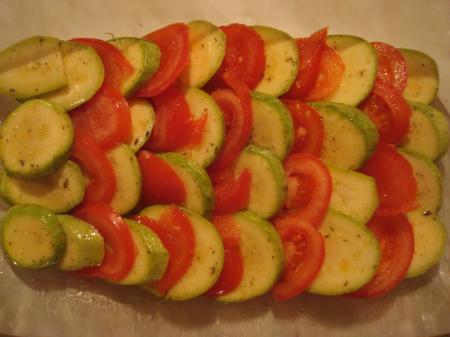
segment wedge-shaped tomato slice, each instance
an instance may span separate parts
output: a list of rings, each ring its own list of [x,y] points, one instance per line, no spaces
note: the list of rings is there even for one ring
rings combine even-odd
[[[361,104],[359,108],[365,112],[377,127],[380,137],[380,141],[394,144],[398,144],[403,140],[409,129],[410,118],[412,113],[411,108],[396,88],[386,83],[379,79],[377,79],[371,93]]]
[[[133,73],[133,67],[119,50],[111,44],[102,40],[93,38],[74,38],[72,41],[93,47],[100,57],[104,66],[105,73],[104,78],[103,86],[107,86],[120,92],[121,85],[124,80]]]
[[[402,94],[407,84],[407,80],[408,72],[406,61],[402,55],[396,48],[391,45],[381,42],[372,42],[372,44],[375,48],[377,52],[378,59],[377,74],[377,78],[381,79],[384,82],[389,84],[397,89],[400,94]]]
[[[142,175],[142,184],[141,199],[140,203],[144,206],[156,204],[168,204],[172,203],[180,205],[184,203],[186,199],[186,190],[182,181],[174,170],[162,159],[148,151],[140,151],[137,156]]]
[[[221,237],[223,242],[225,255],[223,268],[219,278],[215,285],[206,293],[207,296],[214,297],[220,296],[228,293],[234,290],[241,282],[243,274],[243,260],[240,248],[240,238],[239,227],[231,215],[223,215],[221,216],[215,216],[212,221],[213,222]]]
[[[76,130],[88,135],[101,147],[105,149],[111,148],[120,143],[127,141],[131,133],[131,113],[126,99],[121,95],[119,91],[108,86],[102,86],[100,90],[87,102],[70,112],[70,116]]]
[[[226,47],[224,59],[221,66],[214,77],[206,86],[207,90],[211,91],[218,88],[222,88],[224,84],[222,75],[227,72],[232,74],[243,82],[249,89],[254,89],[263,77],[265,66],[265,51],[264,42],[260,36],[251,28],[245,25],[236,23],[220,27],[226,36]]]
[[[101,265],[97,267],[89,267],[75,272],[78,276],[92,277],[115,281],[119,281],[126,277],[134,264],[135,254],[135,248],[133,240],[128,227],[122,218],[117,214],[113,210],[110,206],[102,203],[91,203],[85,205],[74,213],[75,216],[93,225],[100,233],[104,237],[105,243],[105,253],[103,261]]]
[[[278,301],[283,301],[295,297],[305,290],[311,284],[318,273],[323,263],[325,252],[325,247],[324,240],[316,228],[307,222],[296,217],[287,217],[283,218],[279,218],[274,221],[275,227],[283,243],[285,262],[282,275],[280,279],[275,285],[272,290],[272,296]]]
[[[144,216],[138,216],[132,217],[137,221],[153,230],[159,237],[169,253],[169,259],[166,271],[163,277],[159,280],[152,283],[152,288],[161,295],[165,295],[183,276],[187,271],[191,265],[195,250],[195,235],[188,217],[177,206],[171,206],[163,213],[158,221],[156,221]]]
[[[96,143],[92,138],[80,132],[76,132],[71,156],[81,167],[84,173],[89,179],[83,201],[82,203],[101,202],[108,204],[112,199],[116,190],[116,179],[112,165],[106,154]]]
[[[283,102],[289,110],[293,120],[295,131],[295,141],[291,151],[291,153],[308,153],[313,155],[320,156],[324,139],[324,127],[320,115],[313,107],[308,104],[303,103],[297,100],[292,100],[282,99]]]
[[[291,217],[308,222],[317,228],[322,222],[328,209],[331,198],[332,186],[332,181],[330,173],[328,169],[325,165],[318,157],[308,154],[294,154],[287,158],[284,165],[286,174],[288,181],[288,192],[284,210],[281,212],[280,217]]]
[[[302,38],[296,39],[297,46],[299,54],[299,70],[296,79],[287,93],[282,97],[292,99],[305,99],[314,86],[319,74],[321,55],[326,44],[327,28],[320,29],[307,38]]]
[[[379,143],[376,150],[373,154],[360,170],[364,174],[375,177],[380,204],[375,214],[380,215],[393,215],[408,212],[414,210],[417,206],[416,202],[417,184],[411,165],[403,156],[399,154],[394,145],[383,143]]]
[[[178,79],[180,75],[189,63],[189,30],[187,25],[183,23],[174,23],[146,35],[143,38],[158,45],[161,52],[160,64],[158,71],[140,87],[134,95],[138,97],[152,97],[161,93],[173,84]]]
[[[373,232],[380,242],[381,259],[376,272],[372,280],[360,289],[348,296],[353,297],[370,297],[381,296],[389,292],[403,280],[409,268],[414,252],[414,237],[411,225],[403,214],[389,216],[375,216],[368,224],[369,229]]]

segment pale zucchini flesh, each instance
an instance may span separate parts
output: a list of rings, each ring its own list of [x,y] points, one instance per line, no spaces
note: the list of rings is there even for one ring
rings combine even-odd
[[[73,126],[70,118],[66,112],[60,107],[42,99],[35,99],[26,102],[20,105],[5,119],[0,128],[0,158],[5,169],[9,174],[20,177],[27,178],[35,178],[47,175],[55,171],[69,156],[74,136]]]
[[[0,52],[0,93],[7,94],[18,99],[24,99],[41,95],[63,87],[67,84],[67,80],[64,69],[62,55],[60,48],[61,41],[55,38],[42,36],[34,36],[17,43]]]
[[[0,195],[11,204],[35,204],[46,208],[53,213],[61,213],[68,212],[82,201],[84,196],[86,183],[82,172],[79,166],[75,163],[71,161],[67,161],[64,165],[55,172],[48,176],[33,180],[14,177],[9,175],[4,170],[1,174],[0,187]]]
[[[146,99],[138,98],[131,98],[127,100],[130,110],[132,127],[131,134],[127,142],[130,148],[133,152],[137,152],[146,142],[150,138],[153,128],[155,121],[155,114],[154,110],[152,106]]]

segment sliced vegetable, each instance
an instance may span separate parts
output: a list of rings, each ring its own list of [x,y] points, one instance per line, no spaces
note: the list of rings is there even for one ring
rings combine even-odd
[[[215,203],[214,214],[230,214],[241,210],[245,208],[249,201],[251,184],[251,174],[248,169],[242,171],[238,178],[235,178],[231,170],[227,170],[217,175],[211,177],[213,182]]]
[[[134,152],[137,152],[147,141],[149,139],[152,132],[155,121],[155,114],[154,110],[152,106],[147,100],[139,98],[133,98],[127,100],[130,109],[131,117],[131,121],[132,127],[131,134],[126,143],[127,143]]]

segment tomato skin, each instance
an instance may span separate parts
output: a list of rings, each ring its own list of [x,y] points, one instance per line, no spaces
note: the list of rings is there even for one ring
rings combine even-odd
[[[297,154],[292,155],[287,158],[284,165],[288,184],[288,193],[285,205],[285,209],[281,212],[280,217],[290,217],[305,221],[318,228],[322,222],[327,212],[330,203],[332,190],[332,181],[330,173],[328,169],[318,157],[308,154]],[[301,203],[295,203],[296,197],[298,193],[307,193],[307,197],[301,198]],[[305,180],[305,183],[299,185],[297,176],[300,176],[300,181]],[[306,188],[304,192],[301,187]]]
[[[241,172],[240,177],[236,179],[231,171],[227,170],[221,173],[219,177],[212,177],[215,199],[215,205],[214,214],[227,214],[236,212],[245,208],[249,199],[251,183],[251,174],[249,170],[246,169]]]
[[[110,206],[102,203],[91,203],[85,205],[77,210],[73,215],[89,223],[95,227],[105,239],[105,255],[102,264],[97,267],[88,267],[75,272],[79,276],[99,278],[115,281],[119,281],[125,278],[128,274],[133,266],[136,254],[136,249],[130,232],[128,227],[122,218],[117,214],[113,210]]]
[[[411,211],[417,207],[416,201],[417,187],[417,183],[410,163],[404,157],[399,154],[394,145],[383,143],[379,143],[376,150],[360,170],[363,173],[373,177],[376,181],[379,199],[379,206],[375,214],[382,216],[385,215],[393,215]]]
[[[241,282],[243,274],[243,260],[240,248],[240,237],[239,226],[233,219],[232,215],[224,215],[220,216],[215,216],[212,220],[222,239],[224,247],[224,263],[223,268],[218,280],[214,286],[207,291],[206,296],[215,297],[227,294],[234,290]]]
[[[311,106],[296,100],[291,100],[283,99],[282,101],[289,110],[293,121],[295,132],[295,141],[291,151],[291,153],[308,153],[313,155],[320,156],[324,139],[324,127],[319,113]]]
[[[404,214],[389,216],[376,216],[369,222],[367,226],[375,235],[380,242],[381,256],[381,260],[378,266],[375,274],[371,281],[355,292],[352,293],[348,296],[355,297],[375,297],[384,295],[389,292],[399,284],[404,278],[410,265],[414,252],[414,237],[412,228]]]
[[[283,244],[285,260],[282,276],[272,289],[272,296],[278,301],[284,301],[292,298],[298,295],[306,289],[313,281],[320,270],[324,260],[325,252],[325,244],[322,236],[315,227],[303,220],[295,217],[280,218],[275,220],[275,228],[279,234]]]
[[[189,64],[189,27],[184,23],[174,23],[150,33],[143,38],[158,45],[161,51],[160,66],[156,73],[137,89],[135,96],[140,97],[152,97],[160,94],[172,85],[179,77],[183,71]]]
[[[206,85],[207,91],[212,91],[218,88],[223,88],[224,84],[223,77],[223,73],[230,73],[241,80],[249,89],[254,89],[263,77],[265,68],[265,49],[264,42],[260,36],[251,28],[245,25],[236,23],[225,26],[219,28],[225,33],[227,42],[226,45],[225,55],[221,66],[211,81]]]
[[[186,199],[186,189],[182,181],[173,169],[160,158],[150,152],[142,150],[138,153],[137,157],[142,175],[142,181],[141,202],[142,206],[146,206],[156,204],[168,204],[172,203],[180,205],[183,205]]]
[[[105,149],[109,149],[120,143],[126,142],[131,133],[131,113],[126,99],[116,90],[108,86],[102,86],[98,92],[88,101],[79,107],[71,111],[70,114],[75,129],[88,135],[94,139],[101,148]]]
[[[71,158],[75,160],[82,168],[84,173],[88,176],[89,180],[82,203],[93,203],[98,202],[109,203],[112,199],[116,190],[116,179],[113,167],[106,154],[96,143],[92,138],[77,131],[75,135]]]
[[[377,127],[380,137],[380,141],[395,144],[399,144],[407,133],[409,129],[410,118],[412,113],[411,109],[406,101],[398,91],[392,86],[378,79],[377,79],[371,94],[360,104],[360,109],[363,110]]]
[[[345,66],[338,52],[326,45],[324,45],[320,59],[319,74],[315,82],[313,87],[305,98],[304,101],[318,101],[327,99],[331,95],[339,88],[345,70]]]
[[[203,112],[202,116],[197,119],[193,121],[193,127],[189,144],[187,146],[188,148],[192,148],[200,144],[202,140],[204,132],[205,127],[208,119],[208,114]]]
[[[299,70],[296,79],[287,93],[282,97],[290,99],[304,99],[312,89],[319,74],[320,62],[321,54],[326,42],[327,32],[328,28],[324,28],[317,31],[307,38],[302,38],[296,39],[296,42],[299,54]]]
[[[194,128],[194,124],[190,110],[183,91],[173,85],[161,94],[153,98],[152,102],[155,110],[156,118],[152,133],[149,139],[144,145],[145,149],[156,152],[165,152],[174,151],[186,145],[191,141]]]
[[[378,62],[377,71],[377,78],[390,85],[397,89],[400,94],[402,94],[407,84],[408,71],[407,64],[403,56],[396,48],[391,45],[381,42],[373,42],[371,43],[377,51]]]
[[[195,235],[188,217],[178,207],[171,205],[161,216],[158,221],[153,220],[141,215],[133,217],[133,219],[153,230],[158,236],[169,253],[169,259],[166,271],[162,278],[152,283],[152,287],[162,296],[166,294],[184,275],[191,265],[195,252]]]

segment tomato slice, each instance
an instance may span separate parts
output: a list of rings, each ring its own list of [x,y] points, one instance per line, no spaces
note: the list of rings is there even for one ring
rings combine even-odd
[[[252,124],[252,111],[250,91],[246,86],[231,74],[226,73],[223,75],[224,81],[233,89],[218,89],[211,94],[213,98],[224,113],[227,129],[224,143],[214,162],[207,170],[211,173],[217,173],[228,169],[246,145],[250,137]]]
[[[191,141],[194,128],[194,123],[183,91],[176,87],[172,86],[159,95],[153,98],[153,102],[156,118],[151,136],[144,146],[148,150],[156,152],[164,152],[173,151],[186,145]]]
[[[173,84],[178,79],[180,75],[189,63],[189,30],[187,25],[183,23],[174,23],[146,35],[144,39],[154,43],[160,47],[161,55],[159,68],[155,74],[150,78],[139,88],[135,94],[138,97],[152,97],[161,93]]]
[[[183,205],[186,199],[186,190],[182,181],[174,170],[159,157],[147,151],[140,151],[137,156],[142,175],[142,180],[141,203],[144,206],[156,204],[168,204],[172,203],[180,205]]]
[[[288,217],[275,220],[275,227],[283,243],[285,262],[281,278],[275,285],[272,290],[272,296],[278,301],[282,301],[290,299],[298,295],[306,289],[313,281],[320,270],[324,260],[325,252],[325,246],[323,238],[316,228],[304,220],[293,217]]]
[[[238,179],[236,179],[230,169],[220,173],[218,177],[212,177],[215,197],[215,205],[214,214],[224,214],[233,213],[245,208],[249,199],[251,183],[251,174],[249,170],[243,170]]]
[[[190,141],[188,145],[187,146],[188,148],[192,148],[200,144],[203,138],[204,132],[205,127],[208,119],[208,115],[207,113],[203,113],[201,117],[193,121],[193,128]]]
[[[383,143],[379,143],[376,150],[360,170],[363,173],[375,178],[379,197],[379,206],[376,212],[377,215],[393,215],[414,210],[417,206],[416,202],[417,184],[411,165],[404,157],[399,154],[394,145]]]
[[[134,69],[118,48],[109,43],[99,39],[91,38],[75,38],[70,40],[94,48],[100,57],[104,66],[105,73],[104,78],[103,86],[107,86],[120,92],[121,85],[126,78],[132,74]]]
[[[87,102],[70,112],[70,116],[76,130],[88,135],[94,139],[100,147],[107,149],[111,148],[120,143],[125,142],[129,137],[131,133],[131,113],[126,100],[118,91],[107,86],[102,86],[98,92]]]
[[[372,44],[375,48],[377,53],[378,58],[377,77],[386,83],[396,88],[400,94],[402,94],[407,84],[408,71],[407,64],[401,53],[397,49],[391,45],[381,42],[372,42]]]
[[[348,296],[355,297],[372,297],[381,296],[389,292],[403,280],[409,268],[414,252],[414,237],[411,225],[403,214],[389,216],[375,216],[367,225],[369,229],[373,232],[380,242],[381,260],[378,266],[375,274],[371,281],[355,292],[352,293]]]
[[[312,89],[319,74],[321,56],[323,49],[326,44],[327,30],[329,28],[324,28],[317,31],[307,38],[302,38],[296,39],[296,42],[299,54],[299,70],[295,81],[287,93],[282,97],[292,99],[304,99]]]
[[[319,113],[311,106],[296,100],[291,100],[283,99],[282,101],[290,111],[293,121],[295,132],[295,141],[291,151],[291,153],[308,153],[313,155],[320,156],[324,139],[324,127]]]
[[[340,86],[345,69],[345,66],[338,52],[332,48],[324,44],[320,59],[319,74],[313,87],[305,98],[305,101],[318,101],[326,99],[336,91]]]
[[[138,216],[132,217],[137,221],[153,230],[159,237],[169,253],[169,259],[166,271],[162,278],[152,283],[155,290],[161,295],[165,295],[185,274],[191,265],[195,251],[195,235],[188,217],[177,206],[171,206],[163,213],[158,221],[152,220],[144,216]]]
[[[318,157],[308,154],[293,154],[287,158],[284,165],[286,174],[288,181],[288,193],[285,205],[285,209],[280,216],[283,217],[289,216],[301,220],[306,221],[316,227],[320,226],[327,212],[331,198],[332,188],[332,181],[329,170]]]
[[[225,55],[221,66],[211,81],[206,85],[207,91],[212,91],[218,88],[222,88],[224,84],[222,75],[227,72],[232,74],[243,82],[249,89],[254,89],[263,77],[265,68],[265,49],[264,42],[257,32],[246,25],[234,23],[227,26],[220,26],[221,30],[226,34],[226,46]]]
[[[112,199],[116,190],[116,177],[111,163],[103,150],[99,148],[95,141],[88,136],[76,131],[75,135],[71,158],[73,159],[82,167],[83,171],[89,179],[82,204],[83,203],[102,202],[108,204]]]
[[[221,216],[215,216],[212,220],[222,239],[224,247],[224,263],[223,268],[218,280],[214,286],[205,294],[210,297],[215,297],[227,294],[234,290],[241,282],[243,275],[243,260],[240,248],[240,236],[239,227],[231,215],[225,215]]]
[[[377,79],[371,94],[360,104],[360,109],[363,110],[377,127],[380,137],[380,141],[395,144],[399,144],[407,133],[409,129],[410,118],[412,113],[408,104],[396,88],[386,83],[379,79]]]
[[[128,227],[122,218],[117,214],[113,210],[110,206],[102,203],[90,203],[77,210],[73,215],[87,222],[95,227],[103,237],[105,241],[105,253],[103,261],[101,265],[97,267],[88,267],[75,272],[79,276],[99,278],[115,281],[119,281],[125,278],[130,271],[134,263],[136,251],[132,237]]]

